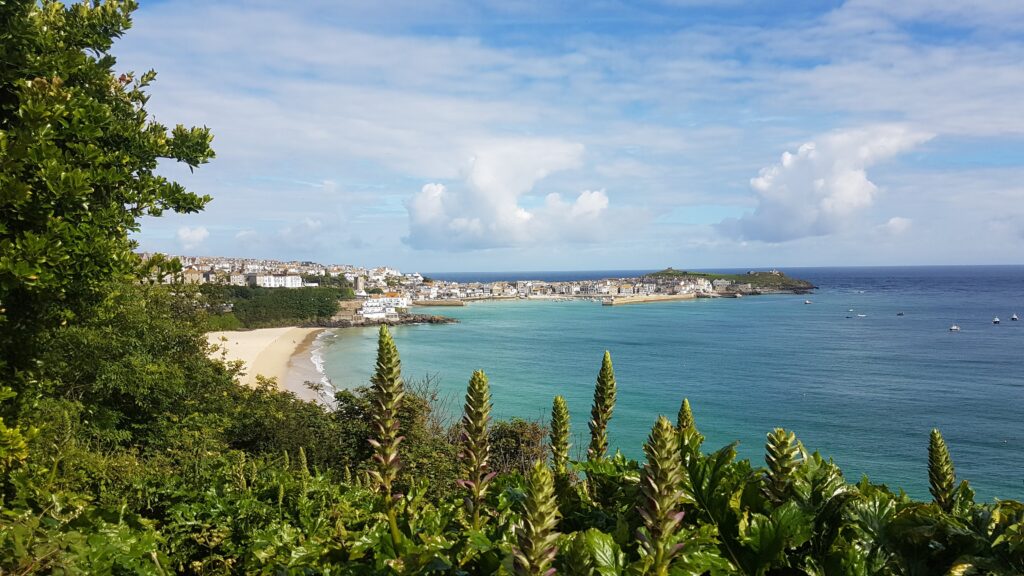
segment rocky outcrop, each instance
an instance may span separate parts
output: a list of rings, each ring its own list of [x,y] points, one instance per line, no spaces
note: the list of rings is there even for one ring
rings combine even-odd
[[[309,325],[311,326],[329,328],[340,328],[366,326],[375,326],[383,324],[390,325],[423,324],[440,324],[457,323],[458,319],[436,315],[414,314],[403,314],[398,319],[374,320],[367,320],[359,318],[355,319],[334,319],[322,321]]]

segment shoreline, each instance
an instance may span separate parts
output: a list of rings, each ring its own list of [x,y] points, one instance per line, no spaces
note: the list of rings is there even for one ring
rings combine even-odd
[[[311,357],[312,349],[316,338],[325,328],[308,328],[291,326],[240,331],[219,331],[206,333],[207,341],[217,348],[210,353],[212,358],[228,361],[243,361],[245,373],[237,379],[242,386],[255,386],[257,375],[276,378],[278,390],[291,392],[301,399],[313,401],[320,399],[316,393],[305,386],[307,380],[320,382],[322,377]]]
[[[696,293],[689,293],[685,294],[661,294],[639,295],[630,295],[612,296],[602,300],[602,305],[607,306],[612,306],[633,304],[689,300],[693,300],[698,297]]]

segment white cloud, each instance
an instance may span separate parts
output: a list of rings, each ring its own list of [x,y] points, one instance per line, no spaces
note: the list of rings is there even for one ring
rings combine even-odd
[[[193,228],[184,226],[177,229],[177,239],[182,248],[186,250],[190,250],[195,248],[202,244],[209,236],[209,232],[206,227],[197,227]]]
[[[909,230],[913,223],[911,219],[903,217],[892,217],[882,226],[882,230],[889,235],[896,236],[903,234]]]
[[[723,227],[734,237],[780,240],[812,235],[808,241],[787,244],[796,261],[838,251],[834,242],[817,246],[812,236],[841,230],[846,222],[880,238],[891,214],[914,218],[915,227],[898,238],[905,244],[923,237],[942,217],[954,222],[966,213],[991,216],[1006,212],[996,195],[1020,185],[1024,128],[1024,47],[1016,29],[1024,4],[994,0],[938,5],[928,0],[848,0],[841,5],[781,10],[763,25],[752,18],[660,19],[666,10],[604,3],[639,33],[619,35],[572,25],[579,11],[542,3],[527,10],[530,19],[544,17],[556,36],[525,34],[511,44],[490,34],[501,21],[477,4],[448,0],[428,8],[408,2],[282,4],[263,0],[242,10],[228,3],[185,1],[145,4],[136,15],[134,28],[117,46],[120,68],[160,71],[148,109],[166,123],[206,124],[213,128],[218,159],[194,175],[182,167],[181,180],[196,191],[216,196],[204,220],[232,230],[255,229],[260,236],[248,240],[215,233],[203,249],[334,260],[348,233],[367,240],[350,258],[379,259],[405,266],[448,268],[450,256],[412,251],[403,246],[449,249],[514,246],[500,255],[546,267],[578,265],[579,252],[604,250],[603,265],[634,265],[637,252],[623,243],[689,252],[672,238],[681,221],[709,225],[725,215],[682,218],[613,235],[607,226],[631,213],[694,214],[702,204],[761,210]],[[835,174],[790,148],[798,168],[782,170],[768,192],[799,194],[798,170],[812,172],[833,192],[807,191],[807,206],[755,190],[746,183],[780,146],[840,127],[884,122],[937,133],[941,139],[923,162],[867,175],[876,158]],[[938,202],[925,176],[943,180],[989,164],[1009,167],[996,179],[952,188],[956,201]],[[686,231],[701,242],[700,257],[717,266],[742,244],[708,226]],[[576,143],[586,149],[586,162],[537,158],[526,148],[533,141]],[[197,221],[169,214],[139,235],[148,249],[174,243],[176,227]],[[980,224],[964,245],[988,253],[998,234]],[[300,220],[308,214],[324,222],[311,241]],[[504,265],[493,256],[462,255],[460,267],[477,257],[487,267]],[[922,243],[917,252],[947,257],[934,243]],[[410,200],[408,195],[427,182],[438,183]],[[735,252],[741,264],[751,263],[750,252]],[[885,258],[861,243],[868,258]],[[816,139],[819,157],[828,142]],[[773,209],[783,221],[767,222]]]
[[[556,139],[518,138],[484,143],[477,147],[465,172],[464,183],[454,190],[438,182],[427,184],[405,204],[409,213],[410,235],[404,240],[414,248],[460,250],[528,245],[552,241],[587,242],[599,239],[607,226],[608,197],[604,190],[585,190],[569,202],[559,193],[548,193],[540,206],[528,210],[521,202],[524,196],[533,192],[536,185],[552,173],[580,167],[584,150],[581,144]]]
[[[750,184],[759,200],[755,211],[738,219],[725,219],[718,228],[727,234],[741,239],[781,242],[809,236],[829,235],[842,229],[860,212],[872,205],[880,189],[868,178],[866,169],[881,161],[894,157],[930,139],[932,135],[899,126],[878,126],[832,133],[800,146],[795,153],[784,152],[779,163],[762,169],[758,177],[751,179]]]

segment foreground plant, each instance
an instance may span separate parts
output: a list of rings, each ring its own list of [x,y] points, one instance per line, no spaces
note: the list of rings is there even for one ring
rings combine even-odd
[[[589,461],[598,461],[606,458],[608,445],[607,428],[614,409],[616,394],[616,382],[613,368],[610,353],[605,351],[595,387],[591,416],[589,423],[591,437],[587,455]]]
[[[678,509],[684,494],[680,488],[683,481],[683,471],[681,458],[677,445],[677,438],[674,428],[667,418],[661,415],[653,428],[644,449],[647,461],[643,469],[640,486],[640,499],[637,509],[645,524],[637,533],[640,547],[650,563],[648,573],[663,576],[667,575],[672,560],[681,547],[674,539],[684,513]]]
[[[393,543],[397,549],[401,539],[393,504],[392,488],[401,467],[398,448],[402,438],[399,434],[398,412],[405,394],[401,373],[401,365],[397,348],[386,326],[382,325],[379,331],[376,369],[371,381],[373,396],[373,409],[372,416],[375,438],[370,438],[370,443],[374,449],[374,456],[377,466],[370,474],[379,493],[384,497],[385,509],[388,516]]]
[[[558,534],[555,529],[560,515],[555,497],[554,487],[551,472],[542,461],[537,461],[529,473],[527,479],[524,509],[521,522],[516,531],[517,547],[513,553],[513,558],[515,573],[524,576],[545,576],[551,573],[549,569],[557,551],[556,543]]]
[[[465,505],[472,518],[471,527],[475,530],[480,530],[482,523],[481,511],[488,485],[495,475],[488,467],[490,452],[488,434],[488,424],[490,419],[491,399],[488,380],[483,371],[478,370],[474,372],[468,384],[463,414],[460,458],[463,463],[464,478],[457,482],[470,493],[465,500]]]
[[[566,401],[563,396],[556,396],[553,401],[552,406],[550,432],[550,447],[553,469],[556,476],[564,475],[568,472],[569,453],[570,417]]]
[[[684,398],[680,406],[677,418],[677,427],[679,434],[679,443],[684,465],[691,459],[699,455],[704,438],[697,429],[690,405],[688,399]]]
[[[762,490],[767,499],[777,505],[787,501],[793,494],[794,473],[798,465],[801,448],[794,433],[781,428],[777,428],[767,435],[765,462],[769,468],[765,475]]]
[[[933,429],[930,434],[928,453],[928,468],[930,491],[936,504],[944,511],[951,512],[953,508],[955,496],[955,484],[956,480],[954,466],[947,447],[941,434],[938,429]]]

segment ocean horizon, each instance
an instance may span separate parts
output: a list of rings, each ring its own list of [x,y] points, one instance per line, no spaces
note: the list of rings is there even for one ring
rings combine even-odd
[[[1024,322],[1010,322],[1011,313],[1024,314],[1024,265],[888,267],[778,268],[819,287],[812,296],[774,295],[609,307],[586,301],[531,301],[477,302],[458,308],[416,308],[423,312],[456,317],[458,324],[397,326],[392,329],[408,380],[416,381],[430,375],[447,401],[442,408],[456,418],[471,371],[482,368],[491,379],[496,418],[547,419],[552,397],[561,393],[569,403],[577,451],[585,442],[593,387],[603,350],[611,350],[618,381],[618,401],[610,429],[610,445],[633,458],[642,458],[642,444],[659,413],[674,418],[683,397],[690,398],[708,452],[739,440],[738,454],[761,466],[765,435],[777,426],[793,430],[808,449],[835,459],[851,482],[866,473],[871,481],[905,489],[916,498],[928,498],[927,451],[929,430],[939,427],[948,442],[959,477],[969,481],[981,500],[1024,497]],[[329,330],[318,341],[315,353],[325,373],[339,389],[366,385],[372,370],[376,341],[376,328]],[[454,273],[425,275],[460,282],[507,280],[579,280],[619,276],[620,271],[559,272]],[[716,269],[724,274],[749,269]],[[948,331],[954,323],[961,327],[959,334]]]

